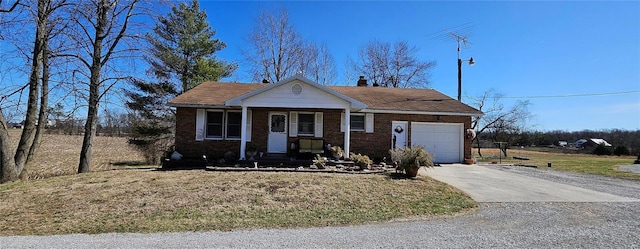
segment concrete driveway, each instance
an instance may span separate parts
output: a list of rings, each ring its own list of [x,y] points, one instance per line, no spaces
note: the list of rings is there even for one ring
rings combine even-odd
[[[444,182],[457,188],[467,193],[475,200],[479,202],[636,202],[640,200],[592,190],[560,183],[494,169],[489,166],[468,165],[454,164],[425,169],[421,169],[420,174],[429,176],[437,180]]]

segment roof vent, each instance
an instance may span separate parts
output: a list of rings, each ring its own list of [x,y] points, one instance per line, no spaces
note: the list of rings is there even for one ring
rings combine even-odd
[[[298,95],[302,93],[303,89],[302,85],[296,83],[291,86],[291,93],[295,94],[293,95]]]
[[[359,80],[357,82],[357,86],[360,87],[366,87],[367,85],[367,79],[366,81],[365,76],[359,76]]]

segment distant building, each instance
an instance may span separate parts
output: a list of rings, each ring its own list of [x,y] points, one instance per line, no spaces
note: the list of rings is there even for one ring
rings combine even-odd
[[[9,123],[9,125],[8,123],[9,127],[16,129],[22,129],[24,128],[24,124],[22,123]]]
[[[588,139],[580,139],[573,143],[574,147],[579,148],[590,148],[595,147],[601,144],[605,146],[606,147],[611,147],[612,145],[603,139],[595,138],[592,138]]]
[[[566,141],[558,141],[558,145],[561,147],[566,147],[568,144],[568,142]]]

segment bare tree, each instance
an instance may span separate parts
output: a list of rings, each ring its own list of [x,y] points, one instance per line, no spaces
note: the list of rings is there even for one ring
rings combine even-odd
[[[517,101],[512,107],[507,107],[502,103],[503,95],[498,93],[493,89],[484,92],[481,97],[473,98],[473,104],[476,108],[484,113],[484,116],[472,120],[472,127],[476,132],[475,140],[477,144],[479,157],[482,157],[481,149],[480,136],[483,133],[489,133],[495,142],[513,142],[517,134],[524,130],[525,122],[532,116],[528,109],[530,101]],[[507,156],[506,148],[501,148],[504,155]]]
[[[429,71],[437,64],[433,61],[421,61],[416,56],[418,49],[414,46],[409,46],[406,41],[400,41],[393,44],[376,40],[372,40],[364,46],[359,49],[359,63],[354,65],[355,70],[366,77],[371,80],[373,84],[385,87],[405,88],[412,87],[427,87],[429,83]]]
[[[256,82],[265,79],[271,82],[276,82],[287,77],[295,74],[300,67],[306,45],[303,39],[289,22],[288,17],[288,13],[284,8],[277,12],[261,12],[255,20],[255,27],[248,37],[249,45],[248,50],[243,51],[253,73],[253,77]]]
[[[2,8],[0,8],[0,13],[4,13],[11,12],[17,7],[20,1],[18,0],[16,0],[8,9]],[[0,0],[0,5],[2,5],[2,0]]]
[[[270,82],[274,83],[295,74],[300,74],[321,84],[330,84],[336,79],[335,62],[325,43],[319,46],[315,42],[306,41],[295,29],[293,25],[289,23],[288,14],[284,8],[276,12],[261,12],[255,20],[255,26],[248,38],[249,46],[243,53],[249,65],[254,81],[268,80]]]
[[[55,2],[51,0],[37,0],[34,13],[36,24],[32,55],[30,59],[31,64],[28,83],[25,87],[28,89],[28,94],[26,106],[26,115],[22,132],[15,154],[12,159],[10,156],[9,138],[7,122],[2,111],[2,107],[0,107],[0,139],[1,139],[0,146],[2,161],[0,173],[0,182],[4,182],[16,180],[20,177],[26,177],[26,173],[25,166],[29,159],[32,158],[39,145],[40,137],[45,123],[49,89],[48,84],[50,70],[49,59],[49,47],[48,43],[53,29],[50,20],[53,12],[57,9],[64,5],[64,1]],[[3,101],[13,94],[3,96]],[[19,93],[20,89],[12,93]],[[40,107],[38,99],[40,95]],[[14,5],[11,10],[16,7]]]
[[[329,51],[326,43],[322,43],[318,49],[316,49],[315,62],[312,66],[310,74],[315,81],[320,84],[326,85],[330,84],[334,84],[337,75],[335,61],[333,57]]]
[[[356,82],[356,80],[358,77],[355,72],[356,62],[349,56],[346,57],[344,64],[344,72],[345,82],[349,83],[350,82]]]
[[[140,37],[128,33],[130,28],[133,24],[132,17],[142,14],[136,11],[140,0],[128,0],[124,1],[110,0],[95,0],[93,1],[80,1],[75,3],[70,11],[75,25],[75,29],[70,29],[69,38],[78,48],[77,53],[67,55],[77,59],[80,65],[76,72],[77,80],[87,80],[88,89],[86,122],[84,128],[84,135],[78,167],[78,173],[89,172],[92,154],[93,142],[97,130],[99,104],[101,100],[115,84],[129,77],[117,74],[118,70],[115,61],[123,62],[133,57],[132,52],[136,50],[134,41]]]

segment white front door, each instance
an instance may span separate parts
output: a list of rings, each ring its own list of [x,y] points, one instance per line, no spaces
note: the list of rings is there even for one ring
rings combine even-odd
[[[268,144],[267,153],[287,153],[287,113],[283,112],[269,112],[269,125]]]
[[[407,121],[392,121],[392,140],[391,149],[406,147],[407,145]]]

